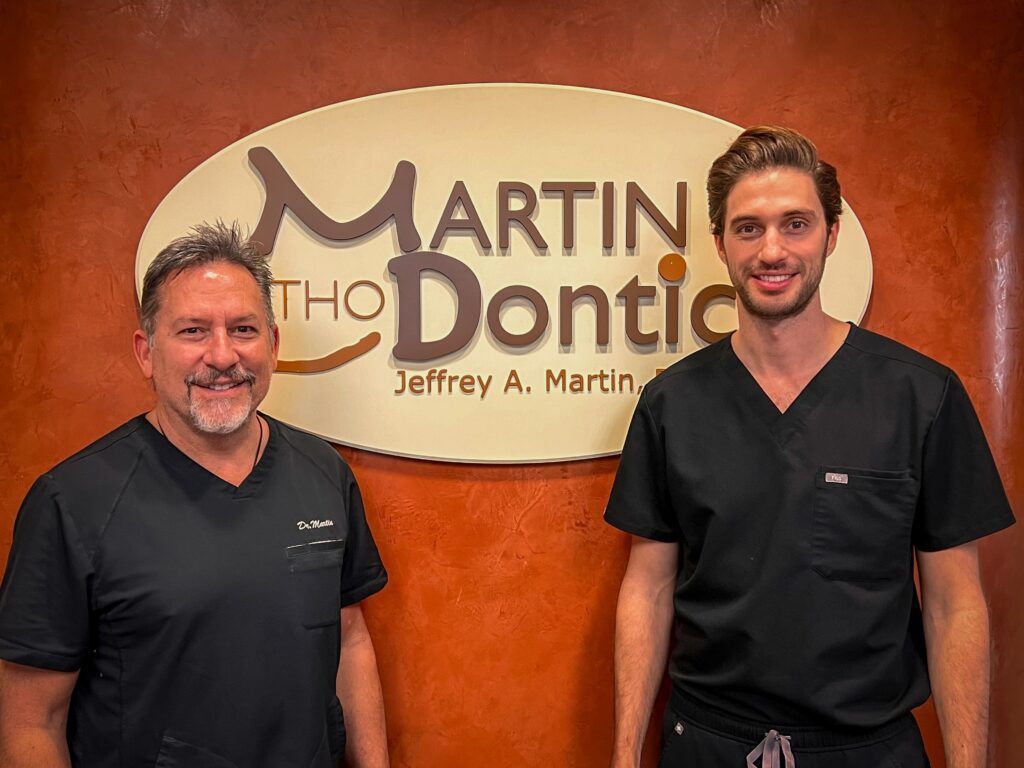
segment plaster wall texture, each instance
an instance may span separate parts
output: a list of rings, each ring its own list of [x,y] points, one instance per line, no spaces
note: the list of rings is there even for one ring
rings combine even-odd
[[[8,361],[0,381],[0,552],[6,553],[18,504],[36,475],[151,403],[128,346],[135,323],[132,276],[135,249],[148,216],[174,183],[211,154],[252,131],[315,107],[388,90],[459,82],[514,81],[580,85],[640,94],[704,111],[741,125],[773,121],[806,131],[839,169],[844,193],[865,226],[875,258],[874,298],[863,323],[956,367],[974,398],[1018,514],[1024,509],[1024,282],[1022,271],[1022,9],[1016,0],[970,5],[949,0],[898,3],[791,0],[696,0],[689,2],[468,2],[457,4],[387,0],[372,4],[89,0],[73,3],[3,3],[0,135],[0,355]],[[607,763],[612,725],[611,658],[614,602],[629,543],[599,520],[617,462],[613,459],[535,466],[463,466],[407,460],[341,448],[365,491],[371,521],[393,583],[365,606],[381,664],[394,766],[596,767]],[[1024,635],[1022,530],[1019,526],[982,543],[983,575],[992,606],[995,661],[990,765],[1006,765],[1024,750]],[[933,711],[920,712],[934,764],[943,765]]]

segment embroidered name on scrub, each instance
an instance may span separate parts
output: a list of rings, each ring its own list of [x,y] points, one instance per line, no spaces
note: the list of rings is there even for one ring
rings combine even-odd
[[[334,521],[330,519],[322,520],[314,519],[316,520],[304,521],[298,521],[296,524],[299,531],[306,530],[316,529],[334,526]]]
[[[827,483],[848,484],[848,474],[843,473],[825,472],[825,482]]]

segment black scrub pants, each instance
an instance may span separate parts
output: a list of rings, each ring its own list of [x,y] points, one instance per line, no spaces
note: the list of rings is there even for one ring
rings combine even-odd
[[[674,692],[664,719],[662,755],[659,768],[746,768],[749,755],[756,767],[773,765],[777,768],[930,768],[918,727],[912,715],[908,714],[878,729],[837,731],[814,728],[795,728],[776,731],[778,736],[767,737],[773,727],[733,719],[708,709]],[[759,746],[775,754],[756,754]],[[788,744],[781,743],[784,736],[788,736]]]

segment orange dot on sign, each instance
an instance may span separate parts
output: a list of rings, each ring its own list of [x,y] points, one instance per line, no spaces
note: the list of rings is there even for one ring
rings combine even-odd
[[[665,281],[674,282],[681,280],[685,274],[686,270],[686,263],[682,256],[677,253],[669,253],[662,257],[659,262],[658,269],[660,275]]]

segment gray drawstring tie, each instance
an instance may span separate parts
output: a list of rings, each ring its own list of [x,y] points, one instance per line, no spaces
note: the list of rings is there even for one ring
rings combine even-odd
[[[761,768],[796,768],[796,762],[791,749],[789,736],[780,734],[773,729],[766,733],[764,739],[746,756],[747,768],[757,768],[754,764],[754,760],[761,756]],[[782,754],[785,760],[784,765],[780,761],[780,744]]]

